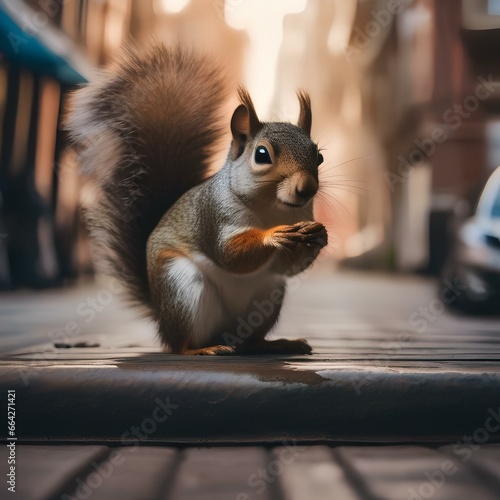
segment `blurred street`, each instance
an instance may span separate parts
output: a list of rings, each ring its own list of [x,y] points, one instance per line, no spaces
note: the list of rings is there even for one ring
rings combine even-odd
[[[460,286],[444,291],[438,288],[435,279],[417,276],[353,271],[335,271],[324,262],[319,267],[290,281],[288,296],[278,325],[271,337],[303,337],[309,340],[316,354],[332,356],[336,359],[358,359],[384,355],[389,358],[408,357],[427,359],[500,359],[500,317],[477,317],[451,313],[445,307],[445,303],[461,292]],[[37,292],[20,291],[2,295],[0,303],[0,345],[2,351],[48,350],[55,353],[63,351],[54,348],[54,344],[98,344],[102,350],[119,349],[142,352],[159,352],[161,348],[155,337],[153,325],[139,317],[139,313],[121,300],[119,284],[102,278],[99,283],[64,290]]]

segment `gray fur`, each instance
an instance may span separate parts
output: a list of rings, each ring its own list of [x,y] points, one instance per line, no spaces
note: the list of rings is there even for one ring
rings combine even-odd
[[[310,264],[326,241],[325,227],[313,222],[312,201],[318,185],[318,149],[309,136],[311,121],[310,102],[306,93],[300,93],[301,114],[298,126],[285,123],[263,123],[258,118],[248,93],[243,89],[238,90],[242,104],[235,112],[231,121],[233,139],[225,165],[217,174],[207,180],[208,160],[222,132],[218,114],[224,102],[224,81],[221,70],[208,59],[180,50],[159,46],[144,54],[128,53],[114,70],[74,95],[66,125],[78,150],[83,170],[96,178],[97,201],[87,214],[89,227],[111,272],[126,282],[132,299],[148,307],[156,322],[163,343],[174,352],[197,352],[215,355],[234,351],[223,343],[224,334],[237,329],[239,319],[252,314],[255,302],[265,300],[275,291],[284,294],[286,277],[300,272]],[[268,349],[307,353],[311,350],[305,341],[278,341],[264,343],[264,338],[279,316],[281,302],[245,342],[248,352]],[[233,237],[260,230],[264,260],[258,265],[248,261],[248,255],[229,255]],[[260,165],[253,160],[256,147],[267,147],[273,160]],[[241,271],[237,262],[243,262],[252,271]]]

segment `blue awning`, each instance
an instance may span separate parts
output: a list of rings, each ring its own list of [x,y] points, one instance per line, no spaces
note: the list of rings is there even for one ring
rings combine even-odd
[[[7,0],[0,0],[0,51],[6,59],[14,63],[28,68],[35,73],[48,75],[65,84],[76,84],[88,81],[92,72],[91,66],[87,63],[84,57],[71,39],[55,27],[48,24],[39,28],[33,25],[33,29],[26,25],[26,20],[35,19],[35,12],[19,0],[15,2]]]

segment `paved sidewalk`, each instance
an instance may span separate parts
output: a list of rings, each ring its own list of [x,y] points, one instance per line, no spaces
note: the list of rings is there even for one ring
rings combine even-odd
[[[367,355],[382,355],[389,357],[409,356],[413,353],[425,359],[500,359],[500,303],[498,318],[477,318],[451,314],[445,310],[443,301],[453,300],[455,294],[460,292],[460,287],[452,283],[446,288],[439,291],[433,279],[413,276],[341,271],[337,272],[325,265],[312,272],[303,274],[291,280],[288,293],[278,326],[272,337],[305,337],[310,341],[316,354],[332,354],[349,358]],[[0,293],[0,352],[15,352],[54,351],[54,343],[77,343],[98,344],[103,352],[119,348],[134,350],[138,347],[153,351],[161,350],[152,325],[140,319],[136,311],[120,301],[117,283],[102,278],[98,284],[88,284],[64,290],[33,292]]]
[[[377,446],[373,447],[347,446],[311,446],[289,440],[276,447],[173,448],[140,446],[113,448],[102,446],[21,446],[17,448],[18,461],[17,492],[11,497],[26,500],[66,500],[70,499],[121,500],[418,500],[431,498],[435,500],[497,500],[500,496],[500,445],[485,444],[475,447],[462,443],[452,446],[431,447],[425,446]]]
[[[93,287],[47,293],[10,296],[3,302],[3,340],[11,350],[0,359],[0,388],[18,391],[18,420],[23,430],[22,439],[37,440],[50,436],[54,440],[88,439],[118,441],[123,432],[152,414],[159,401],[170,401],[179,407],[166,425],[159,426],[148,439],[158,443],[235,442],[275,442],[293,436],[312,441],[390,442],[452,440],[483,426],[490,413],[500,408],[500,320],[462,317],[448,314],[431,279],[344,272],[336,274],[325,268],[292,283],[287,305],[275,336],[308,337],[316,354],[309,356],[183,357],[162,353],[150,324],[141,321],[118,300],[114,283],[106,282]],[[121,411],[103,411],[109,404]],[[497,439],[500,433],[494,432],[490,439]]]
[[[292,284],[285,312],[274,336],[307,337],[316,352],[311,356],[183,357],[162,353],[152,328],[120,303],[112,282],[62,291],[5,295],[0,299],[0,342],[4,352],[0,359],[0,393],[15,389],[19,485],[22,500],[45,498],[84,498],[77,486],[91,488],[91,499],[278,499],[400,500],[405,499],[487,500],[500,498],[500,364],[500,318],[472,318],[448,314],[442,303],[460,289],[437,290],[433,281],[425,278],[344,272],[335,274],[324,268]],[[110,477],[92,475],[96,467],[110,462],[114,450],[124,459]],[[288,447],[293,458],[279,458]],[[194,448],[198,446],[223,445],[215,448]],[[0,473],[7,462],[1,458]]]

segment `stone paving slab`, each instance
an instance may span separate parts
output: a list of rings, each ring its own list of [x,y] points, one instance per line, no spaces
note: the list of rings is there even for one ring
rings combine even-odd
[[[313,446],[291,441],[272,448],[256,447],[188,448],[154,447],[149,446],[112,448],[83,446],[36,446],[18,445],[17,450],[17,494],[8,496],[5,485],[1,485],[0,498],[64,500],[88,498],[102,500],[351,500],[419,500],[431,498],[441,500],[497,500],[500,496],[500,481],[489,473],[500,466],[500,445],[484,443],[476,448],[468,448],[473,455],[467,461],[464,454],[450,454],[447,449],[424,446]],[[83,462],[68,478],[68,452],[70,463]],[[43,486],[51,484],[50,494],[43,493]],[[3,460],[0,464],[0,474],[5,467]]]
[[[34,500],[43,500],[56,496],[64,485],[73,482],[75,478],[85,473],[89,464],[104,458],[108,455],[108,448],[104,446],[61,446],[55,448],[51,446],[16,446],[16,466],[18,482],[16,494],[17,498],[28,498]],[[2,457],[1,465],[5,472],[1,478],[5,478],[7,474],[7,457]],[[2,491],[0,491],[0,498],[8,498],[5,489],[5,484],[2,480]]]

